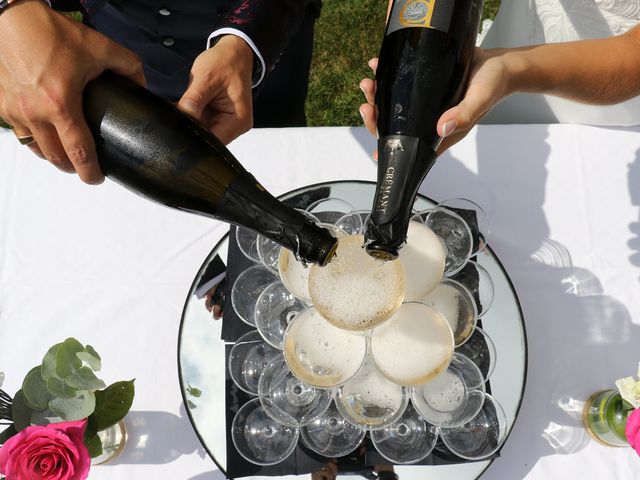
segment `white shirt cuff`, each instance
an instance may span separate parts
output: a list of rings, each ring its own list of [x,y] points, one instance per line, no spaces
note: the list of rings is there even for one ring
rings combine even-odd
[[[211,41],[215,38],[224,35],[234,35],[243,39],[251,48],[259,60],[261,65],[261,70],[260,77],[251,84],[253,88],[257,87],[263,79],[266,73],[266,66],[263,58],[255,44],[246,34],[239,30],[227,27],[213,31],[208,38],[206,49],[210,48]]]

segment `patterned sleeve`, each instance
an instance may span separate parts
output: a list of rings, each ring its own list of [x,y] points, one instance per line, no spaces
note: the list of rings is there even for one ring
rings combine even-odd
[[[291,38],[296,32],[300,26],[308,8],[317,16],[320,10],[321,0],[235,0],[234,5],[229,14],[223,18],[220,27],[237,29],[249,37],[255,44],[264,60],[266,68],[266,73],[270,72]]]

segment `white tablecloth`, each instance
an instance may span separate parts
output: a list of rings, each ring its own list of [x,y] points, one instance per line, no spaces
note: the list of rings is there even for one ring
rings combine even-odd
[[[638,130],[563,125],[482,126],[439,160],[420,191],[438,200],[461,195],[485,205],[492,220],[490,242],[514,282],[522,304],[529,339],[529,372],[523,408],[501,456],[482,478],[546,480],[560,478],[631,480],[640,478],[640,460],[631,449],[606,448],[590,441],[580,423],[581,404],[593,391],[612,386],[615,379],[636,373],[640,354],[640,136]],[[142,200],[109,181],[98,187],[85,186],[72,176],[61,174],[18,144],[10,133],[0,134],[0,371],[7,373],[4,389],[13,395],[28,370],[39,362],[49,346],[71,335],[94,346],[103,358],[102,376],[107,382],[136,378],[136,403],[127,418],[130,438],[116,464],[92,468],[91,479],[181,479],[200,480],[221,478],[194,434],[181,401],[176,359],[177,335],[182,308],[194,276],[209,251],[228,229],[225,224],[171,210]],[[314,182],[346,179],[375,180],[375,165],[369,158],[375,142],[360,128],[320,128],[312,129],[254,130],[233,143],[230,149],[275,195]]]

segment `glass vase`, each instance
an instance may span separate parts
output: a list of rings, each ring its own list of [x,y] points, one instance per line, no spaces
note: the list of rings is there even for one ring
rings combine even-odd
[[[585,427],[592,438],[605,446],[622,447],[629,446],[625,434],[625,429],[627,418],[629,412],[625,407],[622,399],[617,390],[605,390],[594,393],[586,402],[583,413],[583,419]]]
[[[98,432],[98,435],[101,441],[102,447],[102,454],[96,457],[91,459],[91,465],[100,465],[105,464],[115,459],[123,450],[127,439],[127,435],[124,421],[120,420],[119,422],[104,430]]]

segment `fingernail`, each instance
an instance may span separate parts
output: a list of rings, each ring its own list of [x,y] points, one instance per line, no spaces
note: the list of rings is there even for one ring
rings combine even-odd
[[[442,137],[446,137],[450,135],[456,130],[457,126],[457,124],[455,120],[449,120],[444,124],[443,128],[443,132]]]
[[[359,110],[359,112],[362,118],[364,119],[365,115],[362,106]]]

